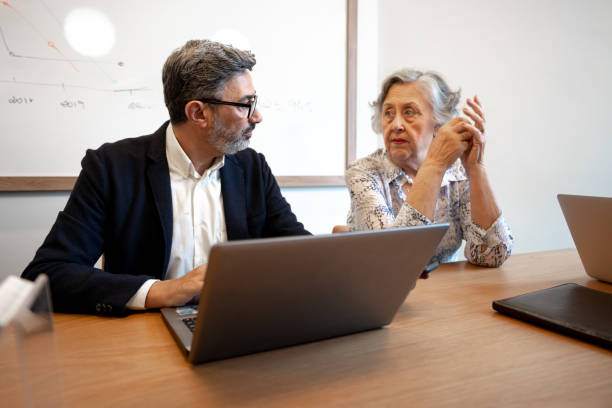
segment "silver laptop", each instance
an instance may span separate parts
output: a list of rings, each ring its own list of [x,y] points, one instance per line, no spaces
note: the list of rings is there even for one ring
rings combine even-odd
[[[448,223],[428,226],[302,237],[276,238],[226,242],[213,247],[210,254],[205,283],[198,306],[161,309],[163,318],[190,362],[195,364],[324,339],[382,327],[390,322],[421,274],[448,228]]]
[[[562,210],[586,273],[592,277],[612,284],[612,198],[574,195],[558,194],[558,199]]]

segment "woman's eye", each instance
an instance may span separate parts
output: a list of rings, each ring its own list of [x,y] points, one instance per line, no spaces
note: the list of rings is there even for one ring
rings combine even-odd
[[[407,109],[409,110],[405,110],[404,113],[406,116],[410,116],[416,114],[416,111],[411,109]]]
[[[388,118],[393,116],[393,115],[392,111],[384,111],[384,116]]]

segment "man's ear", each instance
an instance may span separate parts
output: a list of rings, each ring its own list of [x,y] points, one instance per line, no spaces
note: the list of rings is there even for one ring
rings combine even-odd
[[[199,101],[192,100],[188,102],[185,106],[185,114],[188,121],[193,122],[202,127],[207,126],[209,122],[211,113],[209,106]]]

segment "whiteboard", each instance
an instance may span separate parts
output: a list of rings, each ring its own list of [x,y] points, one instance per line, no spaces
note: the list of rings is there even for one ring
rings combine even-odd
[[[340,175],[344,172],[346,99],[346,0],[312,0],[308,2],[290,2],[278,0],[218,2],[189,0],[169,1],[8,0],[0,2],[0,115],[3,136],[0,163],[0,176],[73,176],[79,173],[81,159],[87,148],[95,148],[104,143],[154,132],[169,117],[163,101],[161,70],[167,55],[190,39],[208,38],[230,43],[253,52],[258,59],[253,74],[263,120],[254,132],[251,147],[264,153],[276,176],[309,175]],[[112,28],[110,33],[101,29],[92,31],[105,33],[102,40],[114,37],[112,47],[105,55],[86,55],[69,41],[66,25],[69,17],[84,9],[93,11],[103,16]]]

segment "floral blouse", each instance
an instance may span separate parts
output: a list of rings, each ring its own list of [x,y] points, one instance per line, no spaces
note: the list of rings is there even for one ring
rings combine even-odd
[[[388,228],[424,225],[435,223],[449,223],[450,227],[435,252],[430,262],[441,262],[450,260],[460,247],[463,239],[466,239],[465,256],[468,261],[481,266],[499,267],[510,255],[513,244],[513,235],[501,214],[487,230],[471,221],[470,198],[470,186],[464,169],[459,159],[445,173],[441,185],[433,221],[427,218],[405,201],[406,197],[401,187],[406,182],[414,181],[392,162],[384,149],[379,149],[374,153],[355,162],[346,170],[345,177],[351,200],[351,208],[348,215],[347,222],[350,231],[383,229]]]

